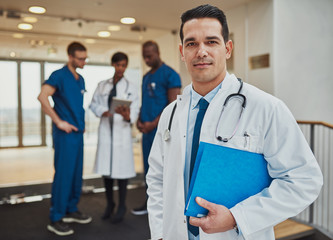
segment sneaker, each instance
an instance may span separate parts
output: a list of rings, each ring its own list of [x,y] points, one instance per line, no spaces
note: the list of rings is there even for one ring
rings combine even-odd
[[[70,223],[74,222],[84,224],[90,223],[92,220],[92,218],[91,217],[84,214],[78,211],[67,214],[64,218],[63,216],[62,221],[66,223]]]
[[[69,225],[60,220],[60,221],[53,222],[48,225],[47,228],[50,231],[60,236],[64,236],[73,234],[74,232],[74,230],[69,227]]]
[[[147,207],[147,203],[144,204],[144,205],[138,208],[132,209],[131,212],[132,214],[137,215],[143,215],[148,214]]]

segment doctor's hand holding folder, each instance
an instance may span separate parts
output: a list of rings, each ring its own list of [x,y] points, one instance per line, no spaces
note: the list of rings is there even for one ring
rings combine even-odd
[[[222,205],[229,209],[249,197],[261,192],[264,188],[269,187],[272,180],[268,173],[267,167],[267,163],[262,154],[255,153],[221,146],[204,142],[200,142],[196,160],[193,171],[185,207],[185,216],[202,217],[207,215],[210,207],[210,203]],[[196,197],[200,197],[198,201],[209,208],[207,209],[199,206],[196,201]]]

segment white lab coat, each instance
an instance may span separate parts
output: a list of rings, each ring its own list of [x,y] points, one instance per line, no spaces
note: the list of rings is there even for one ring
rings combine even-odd
[[[241,202],[230,209],[241,232],[239,235],[233,230],[221,233],[207,234],[200,229],[200,240],[216,239],[223,240],[275,240],[273,226],[299,213],[317,198],[323,183],[321,170],[294,118],[282,101],[244,82],[242,93],[247,97],[247,103],[237,133],[228,143],[220,142],[215,138],[215,132],[220,112],[227,96],[238,91],[240,85],[235,75],[230,75],[223,80],[222,87],[211,102],[206,112],[201,129],[200,141],[206,142],[263,154],[268,164],[268,171],[273,180],[269,188]],[[155,138],[149,158],[149,171],[146,178],[148,186],[147,192],[149,196],[148,203],[149,222],[152,240],[162,238],[166,240],[183,240],[188,238],[186,219],[184,215],[184,170],[188,113],[190,100],[190,87],[189,85],[177,99],[177,108],[173,119],[169,141],[163,141],[164,133],[168,126],[171,113],[174,103],[170,104],[162,113]],[[219,134],[229,137],[235,128],[239,114],[240,103],[233,99],[228,104],[221,121]],[[248,138],[243,137],[245,132],[249,134]]]
[[[112,138],[111,136],[110,119],[107,117],[102,117],[103,112],[108,111],[108,99],[110,91],[113,87],[112,78],[99,83],[94,93],[90,107],[96,116],[101,118],[98,131],[98,141],[94,171],[96,173],[116,179],[124,179],[133,177],[136,175],[134,167],[133,151],[132,144],[131,124],[135,123],[137,119],[139,111],[139,104],[138,89],[126,79],[124,77],[116,84],[117,92],[116,98],[119,98],[132,100],[130,107],[130,117],[131,123],[125,121],[121,115],[116,113],[113,116]]]

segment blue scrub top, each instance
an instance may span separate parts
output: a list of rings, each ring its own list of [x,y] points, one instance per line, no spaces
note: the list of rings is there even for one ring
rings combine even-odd
[[[83,107],[83,96],[85,92],[85,83],[83,78],[80,74],[77,81],[73,75],[66,64],[64,67],[60,69],[53,72],[49,78],[43,83],[54,87],[56,90],[52,97],[54,102],[54,110],[62,120],[66,121],[79,129],[79,132],[83,132],[85,128],[85,121],[84,119],[85,115],[85,111]]]
[[[149,121],[153,121],[156,117],[160,115],[163,110],[168,104],[168,90],[171,88],[181,88],[181,80],[179,75],[170,67],[163,63],[153,74],[149,72],[144,75],[142,85],[142,103],[140,115],[140,120],[143,122]]]

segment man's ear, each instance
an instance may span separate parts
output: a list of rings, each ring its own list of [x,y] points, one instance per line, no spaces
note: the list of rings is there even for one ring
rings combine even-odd
[[[233,47],[233,43],[230,39],[226,44],[226,59],[229,59],[231,56]]]
[[[181,56],[181,60],[184,61],[183,48],[182,44],[179,44],[179,49]]]

